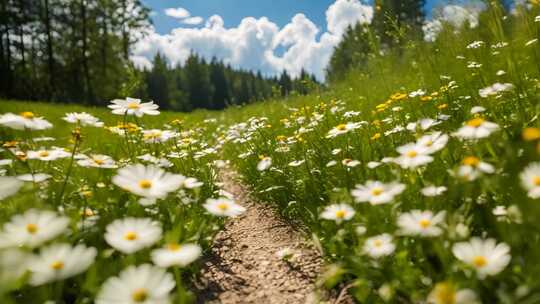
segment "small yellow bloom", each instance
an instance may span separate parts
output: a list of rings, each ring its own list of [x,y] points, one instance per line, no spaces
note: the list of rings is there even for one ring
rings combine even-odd
[[[540,139],[540,129],[535,127],[531,127],[523,130],[522,134],[522,138],[526,141],[534,141]]]
[[[381,136],[381,134],[379,133],[374,134],[371,138],[371,140],[376,140],[380,138]]]
[[[442,109],[440,110],[448,108],[448,104],[445,103],[440,105],[439,104],[438,109]]]

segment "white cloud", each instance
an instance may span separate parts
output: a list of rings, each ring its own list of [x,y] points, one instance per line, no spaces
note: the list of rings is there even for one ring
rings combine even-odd
[[[449,4],[439,8],[434,12],[434,19],[425,22],[423,26],[424,38],[427,41],[435,41],[437,36],[442,30],[445,23],[453,26],[456,30],[465,25],[475,29],[479,24],[479,14],[485,9],[485,5],[482,3],[477,1],[473,1],[465,6]]]
[[[151,60],[157,52],[164,54],[172,64],[184,63],[192,50],[208,60],[214,56],[235,67],[244,69],[259,70],[268,75],[277,75],[285,69],[293,76],[297,76],[302,68],[311,73],[315,74],[318,79],[324,80],[324,71],[329,61],[335,46],[340,42],[343,31],[350,25],[360,22],[364,23],[371,22],[373,15],[373,10],[371,6],[363,4],[358,0],[338,0],[325,11],[328,31],[323,33],[314,23],[303,14],[296,14],[287,25],[280,28],[266,17],[262,17],[258,19],[251,17],[244,18],[237,27],[225,28],[223,20],[219,15],[214,15],[207,19],[203,27],[191,28],[179,27],[166,34],[158,34],[154,28],[149,28],[145,34],[141,33],[141,40],[135,45],[131,59],[135,65],[143,67],[151,67]],[[194,20],[190,25],[202,24],[203,19],[199,17],[191,17],[200,19]],[[283,52],[280,56],[276,53],[278,49]]]
[[[181,22],[185,24],[192,25],[197,25],[201,24],[204,20],[202,17],[196,16],[194,17],[190,17],[182,20]]]
[[[174,18],[181,19],[190,17],[190,15],[189,11],[181,7],[177,7],[179,8],[168,8],[164,10],[164,11],[166,15]]]

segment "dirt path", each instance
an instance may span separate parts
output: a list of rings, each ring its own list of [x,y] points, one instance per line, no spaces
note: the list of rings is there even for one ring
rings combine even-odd
[[[205,265],[202,275],[198,303],[222,303],[226,304],[247,303],[278,303],[282,304],[313,303],[313,285],[316,278],[319,274],[322,262],[319,253],[311,246],[307,244],[304,236],[276,214],[272,209],[262,204],[256,204],[250,197],[246,188],[236,180],[234,173],[225,169],[221,176],[224,190],[233,194],[237,202],[247,208],[246,212],[238,218],[231,219],[217,236],[210,256]],[[287,247],[292,249],[300,255],[289,264],[282,260],[275,254],[281,249]]]

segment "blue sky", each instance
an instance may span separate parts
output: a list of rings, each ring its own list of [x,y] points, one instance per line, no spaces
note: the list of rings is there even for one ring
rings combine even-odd
[[[176,19],[165,15],[164,10],[168,8],[182,7],[190,11],[192,16],[199,16],[206,19],[212,15],[217,14],[223,18],[225,27],[230,27],[238,25],[243,18],[249,16],[257,18],[265,16],[276,24],[281,27],[288,23],[295,14],[299,13],[303,13],[321,29],[326,31],[326,20],[325,13],[327,9],[336,0],[143,0],[144,4],[155,12],[152,18],[155,26],[158,33],[164,34],[179,26],[190,27],[183,25]],[[435,4],[443,0],[428,0],[426,10],[430,11]]]
[[[373,16],[372,0],[142,0],[152,11],[151,15],[154,24],[136,44],[132,52],[131,60],[139,67],[152,68],[152,59],[158,53],[163,54],[171,65],[183,64],[192,52],[197,53],[208,60],[215,57],[236,68],[260,71],[266,75],[278,75],[285,69],[293,76],[299,75],[302,69],[314,74],[319,80],[324,80],[325,71],[334,49],[340,42],[343,33],[349,25],[359,23],[370,23]],[[430,11],[435,6],[451,2],[471,3],[466,0],[427,0],[426,11]],[[468,10],[463,8],[464,13],[469,14]],[[467,19],[460,16],[460,20]]]

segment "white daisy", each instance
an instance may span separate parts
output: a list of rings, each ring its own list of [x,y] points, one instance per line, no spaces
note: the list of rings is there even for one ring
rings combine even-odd
[[[482,173],[491,174],[495,172],[495,168],[491,164],[483,162],[475,156],[470,156],[463,159],[462,164],[458,169],[458,176],[462,178],[467,181],[472,181],[479,177]]]
[[[495,96],[503,92],[512,90],[514,87],[512,84],[508,83],[495,83],[495,84],[479,90],[479,94],[482,98],[486,98],[491,96]]]
[[[494,239],[482,239],[477,237],[473,237],[467,242],[462,242],[454,244],[452,248],[452,252],[456,258],[474,268],[477,272],[478,277],[482,279],[489,275],[495,275],[504,270],[511,260],[510,251],[510,247],[504,243],[497,244]]]
[[[26,129],[31,130],[43,130],[47,129],[52,128],[52,124],[46,120],[40,117],[36,117],[34,113],[30,112],[22,112],[19,116],[12,113],[7,113],[0,116],[0,125],[14,129],[18,130],[22,130]]]
[[[118,186],[137,195],[149,198],[162,198],[166,197],[168,193],[178,190],[186,178],[181,175],[168,173],[160,168],[152,165],[146,166],[139,164],[135,165],[131,165],[118,170],[117,175],[112,178],[113,183]]]
[[[31,274],[29,281],[30,285],[36,286],[51,282],[65,279],[74,276],[83,272],[92,265],[97,254],[97,250],[92,247],[87,247],[81,244],[74,247],[68,244],[55,244],[41,249],[39,254],[29,260],[28,268]]]
[[[356,185],[355,189],[351,191],[352,196],[354,197],[356,202],[368,202],[373,205],[385,204],[391,202],[394,198],[405,190],[405,185],[400,183],[394,182],[386,184],[379,181],[373,181],[369,180],[371,181],[367,181],[365,185]]]
[[[262,157],[257,165],[257,170],[260,171],[264,171],[268,169],[272,164],[272,159],[269,157]]]
[[[211,198],[207,199],[205,204],[203,205],[206,210],[210,213],[217,216],[235,217],[241,214],[247,210],[245,208],[237,204],[231,199],[226,198],[222,197],[222,198],[215,199]]]
[[[326,207],[321,214],[320,217],[327,220],[332,220],[337,221],[335,222],[339,224],[343,221],[351,220],[355,213],[354,209],[350,206],[346,204],[334,204]]]
[[[181,244],[171,243],[162,248],[153,250],[151,254],[152,260],[155,265],[162,267],[179,266],[184,267],[190,264],[196,260],[201,256],[202,250],[200,246],[196,244]]]
[[[48,174],[42,173],[35,173],[33,174],[26,174],[18,175],[17,178],[18,179],[22,181],[28,182],[39,183],[43,182],[51,178],[52,176]]]
[[[15,177],[0,176],[0,200],[2,200],[17,193],[24,183]]]
[[[340,124],[337,126],[331,129],[326,136],[326,138],[333,138],[343,134],[345,134],[353,130],[357,129],[361,127],[361,123],[357,123],[349,122],[345,124]]]
[[[72,112],[74,113],[66,113],[64,117],[62,119],[70,123],[78,124],[82,126],[86,126],[103,127],[104,123],[102,122],[97,118],[90,114],[85,112],[78,113]]]
[[[421,189],[421,192],[424,196],[429,197],[433,197],[438,196],[442,194],[447,191],[447,188],[443,186],[428,186]]]
[[[151,246],[161,239],[162,229],[160,224],[148,218],[130,218],[118,219],[114,221],[106,227],[105,239],[108,244],[118,250],[126,254],[130,254],[147,247]]]
[[[365,242],[363,248],[363,252],[373,258],[378,258],[392,254],[395,250],[396,247],[390,234],[386,233],[379,235],[368,238]]]
[[[418,167],[429,163],[433,161],[433,157],[429,155],[427,147],[419,145],[415,143],[410,143],[403,146],[398,147],[397,151],[402,155],[394,159],[394,162],[401,166],[402,168],[406,169],[410,169]]]
[[[94,154],[89,156],[84,155],[77,160],[77,164],[82,167],[107,168],[105,169],[117,168],[116,162],[110,156],[98,154]]]
[[[30,209],[24,213],[13,216],[9,222],[5,223],[1,232],[0,233],[0,248],[15,246],[27,246],[33,248],[55,238],[64,232],[65,232],[69,224],[69,218],[62,216],[58,216],[55,212],[49,211],[43,211],[34,209]]]
[[[405,235],[429,237],[439,236],[443,231],[440,225],[442,225],[444,221],[446,213],[442,211],[434,215],[432,211],[428,211],[412,210],[412,211],[405,213],[400,214],[398,218],[397,223],[400,229],[400,234]]]
[[[37,159],[43,161],[52,161],[63,158],[67,158],[71,156],[71,153],[64,151],[66,150],[60,149],[55,149],[47,150],[43,149],[45,150],[27,151],[27,155],[28,159]]]
[[[480,304],[480,303],[476,294],[473,290],[469,289],[462,289],[458,290],[453,284],[446,282],[442,282],[436,284],[434,288],[428,296],[427,300],[427,304]]]
[[[112,104],[108,106],[112,111],[113,114],[120,115],[134,115],[138,117],[142,117],[144,115],[158,115],[161,113],[157,110],[159,106],[151,101],[150,102],[142,103],[140,99],[137,99],[128,97],[124,100],[120,99],[116,99],[111,101]]]
[[[180,135],[176,132],[167,130],[152,129],[148,130],[143,130],[142,133],[143,140],[147,143],[162,143],[168,141],[168,140],[179,136]]]
[[[479,139],[488,137],[492,133],[498,130],[499,126],[496,124],[485,120],[485,119],[479,117],[470,120],[466,122],[464,126],[459,129],[454,135],[458,137],[464,139]]]
[[[528,165],[520,175],[521,183],[524,188],[528,191],[528,197],[535,199],[540,198],[540,163],[536,162]]]
[[[131,266],[121,272],[118,277],[111,277],[103,284],[96,298],[96,304],[116,304],[120,303],[131,304],[143,303],[150,304],[170,304],[170,297],[169,293],[175,288],[175,282],[172,275],[166,272],[164,269],[147,264],[138,266]]]
[[[432,154],[439,151],[445,147],[447,143],[449,138],[448,135],[444,134],[440,132],[434,132],[434,133],[422,136],[422,137],[417,140],[417,145],[426,149],[425,153],[430,154]]]

